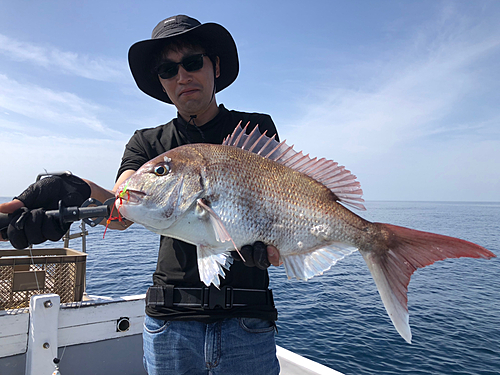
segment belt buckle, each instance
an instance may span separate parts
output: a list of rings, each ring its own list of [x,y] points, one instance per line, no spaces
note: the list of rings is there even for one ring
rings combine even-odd
[[[229,309],[233,307],[233,288],[229,286],[225,286],[219,289],[213,286],[208,287],[204,287],[202,291],[202,307],[205,309],[214,309],[217,305],[224,309]]]
[[[156,285],[152,285],[154,286],[149,287],[146,294],[146,305],[154,308],[158,306],[164,306],[165,303],[164,294],[162,286]]]

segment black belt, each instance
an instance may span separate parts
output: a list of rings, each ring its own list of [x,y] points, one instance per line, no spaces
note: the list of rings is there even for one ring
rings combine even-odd
[[[171,285],[162,286],[156,285],[149,288],[146,295],[146,306],[151,307],[201,307],[205,309],[213,309],[217,306],[227,309],[234,307],[254,305],[267,305],[274,306],[273,296],[271,290],[247,289],[234,288],[227,286],[218,289],[213,286],[200,288],[178,287]]]

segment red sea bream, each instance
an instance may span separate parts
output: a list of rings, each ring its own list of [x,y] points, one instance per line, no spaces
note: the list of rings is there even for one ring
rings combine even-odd
[[[260,134],[257,127],[249,135],[239,125],[223,145],[203,144],[189,144],[175,148],[146,163],[121,187],[116,204],[122,216],[160,234],[179,239],[196,245],[200,278],[206,285],[219,285],[219,279],[232,264],[231,251],[258,240],[278,248],[288,277],[306,280],[325,272],[339,260],[357,250],[361,253],[370,270],[386,309],[397,330],[406,341],[411,341],[407,303],[407,289],[412,273],[417,269],[447,258],[471,257],[476,258],[490,258],[496,256],[481,246],[463,240],[387,224],[370,222],[351,212],[346,206],[364,209],[360,186],[354,175],[333,161],[311,158],[295,151],[291,147]]]

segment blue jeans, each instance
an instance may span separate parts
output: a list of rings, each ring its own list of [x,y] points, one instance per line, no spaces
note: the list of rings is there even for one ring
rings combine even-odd
[[[278,375],[280,371],[279,364],[276,356],[275,331],[275,326],[273,322],[251,318],[233,318],[214,323],[208,324],[192,321],[165,321],[145,316],[143,336],[144,366],[149,375],[179,375],[183,374],[196,375],[229,375],[233,374],[244,375]]]

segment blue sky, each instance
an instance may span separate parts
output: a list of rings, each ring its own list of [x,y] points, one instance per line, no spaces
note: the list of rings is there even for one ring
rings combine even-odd
[[[2,162],[0,196],[14,196],[32,182],[38,173],[67,170],[107,187],[112,187],[124,146],[135,129],[156,126],[175,117],[175,109],[145,95],[136,87],[128,69],[127,51],[134,42],[149,38],[152,29],[162,19],[174,14],[188,14],[204,22],[219,22],[231,32],[237,44],[240,58],[240,74],[235,83],[216,97],[230,109],[270,113],[282,137],[312,156],[325,157],[338,161],[357,175],[367,200],[500,201],[500,2],[496,1],[224,1],[54,1],[0,0],[0,155]]]

